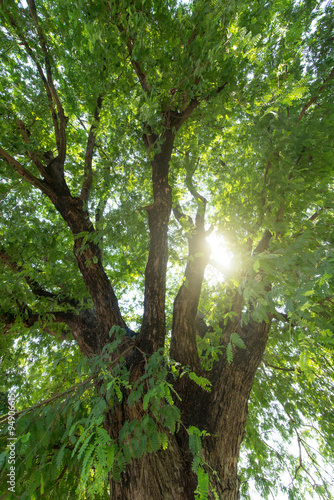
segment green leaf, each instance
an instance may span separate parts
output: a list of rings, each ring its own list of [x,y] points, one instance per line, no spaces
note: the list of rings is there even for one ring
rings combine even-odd
[[[226,350],[226,354],[228,363],[231,364],[233,360],[233,353],[232,342],[230,341],[227,345]]]
[[[246,346],[244,342],[236,332],[235,332],[231,334],[230,338],[230,342],[240,348],[245,349],[246,349]]]

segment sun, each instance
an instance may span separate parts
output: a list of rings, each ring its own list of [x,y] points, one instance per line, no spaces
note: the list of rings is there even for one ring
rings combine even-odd
[[[233,269],[234,259],[234,254],[228,249],[225,241],[223,237],[215,232],[207,237],[207,241],[211,247],[210,266],[214,274],[217,274],[216,279],[224,279],[224,275],[226,277],[230,275]]]

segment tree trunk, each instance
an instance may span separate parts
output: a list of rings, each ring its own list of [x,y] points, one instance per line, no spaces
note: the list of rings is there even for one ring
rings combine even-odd
[[[189,500],[194,499],[194,491],[196,487],[196,478],[194,474],[191,470],[191,464],[187,459],[187,450],[180,447],[174,436],[169,442],[169,446],[167,450],[148,454],[140,459],[133,460],[122,475],[120,482],[111,481],[110,496],[110,500]]]
[[[248,326],[241,329],[236,326],[237,322],[227,325],[224,337],[228,339],[235,330],[247,345],[246,349],[235,348],[232,364],[228,363],[225,356],[215,364],[211,372],[200,372],[199,375],[206,376],[212,384],[211,392],[207,392],[186,376],[177,379],[174,383],[175,390],[180,394],[181,400],[178,404],[181,414],[182,423],[177,433],[168,435],[168,449],[144,454],[141,458],[133,459],[121,474],[119,483],[110,478],[110,499],[115,500],[157,500],[194,499],[197,486],[197,478],[192,469],[193,456],[189,448],[189,437],[186,429],[193,425],[202,430],[206,430],[210,435],[202,439],[202,456],[204,460],[204,470],[210,474],[210,491],[209,498],[214,498],[213,491],[223,500],[236,500],[240,498],[239,490],[240,482],[237,473],[237,466],[241,444],[245,433],[248,401],[256,371],[262,358],[268,335],[270,325],[265,323],[256,323],[251,321]],[[105,427],[113,441],[119,442],[119,434],[124,424],[143,417],[144,411],[141,405],[128,406],[126,396],[122,403],[113,405],[106,416]],[[131,366],[132,383],[143,374],[143,363],[136,360],[136,364]]]

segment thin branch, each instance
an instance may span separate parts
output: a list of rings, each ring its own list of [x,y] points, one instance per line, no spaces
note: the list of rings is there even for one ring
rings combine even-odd
[[[39,24],[36,8],[35,0],[27,0],[30,13],[36,29],[44,57],[47,76],[47,81],[53,101],[55,102],[58,113],[59,125],[57,120],[58,137],[57,146],[60,161],[64,163],[66,155],[66,118],[56,90],[54,84],[50,57],[45,40],[44,34]]]
[[[63,331],[59,333],[59,332],[51,330],[51,329],[45,326],[40,329],[44,330],[42,331],[57,338],[59,338],[62,340],[69,340],[69,339],[68,335],[72,335],[68,332]]]
[[[326,207],[323,207],[321,208],[313,214],[307,219],[307,222],[312,222],[316,220],[321,214]],[[305,229],[301,229],[296,236],[297,237],[301,236],[305,231],[308,228],[303,228]]]
[[[300,469],[305,470],[304,466],[303,465],[301,447],[301,442],[299,434],[295,427],[294,426],[294,430],[297,436],[297,440],[299,452],[299,464],[296,469],[295,471],[295,475],[294,475],[293,479],[294,481],[297,477],[298,472]]]
[[[306,146],[303,146],[300,154],[297,160],[296,164],[297,166],[300,162],[306,150]],[[292,178],[292,174],[290,174],[289,177],[289,179]]]
[[[32,174],[24,167],[13,157],[7,152],[0,147],[0,156],[10,165],[11,165],[18,174],[32,185],[37,188],[45,194],[52,200],[54,199],[54,192],[41,180],[36,177]]]
[[[225,277],[229,277],[231,274],[230,270],[222,264],[217,261],[214,259],[210,258],[208,263],[213,267],[223,274]]]
[[[271,368],[277,370],[288,372],[296,372],[296,369],[297,368],[290,368],[280,367],[273,365],[270,364],[264,360],[262,360],[263,363],[266,367]],[[297,370],[299,373],[301,372],[300,369],[297,369]]]
[[[95,373],[83,381],[71,387],[65,391],[56,394],[47,399],[40,402],[32,406],[15,413],[15,418],[18,416],[27,412],[30,412],[49,404],[68,395],[75,391],[81,387],[83,387],[88,384],[99,375]],[[109,367],[110,368],[116,366],[119,362],[125,355],[136,347],[132,345],[127,348],[116,358],[112,362]],[[6,423],[10,415],[6,415],[0,419],[0,425]]]
[[[270,241],[273,235],[269,230],[265,230],[265,231],[260,241],[255,249],[253,253],[261,253],[267,250],[269,246]]]
[[[20,30],[14,18],[8,13],[7,13],[10,23],[16,34],[16,35],[21,42],[25,49],[27,53],[30,57],[36,66],[44,87],[47,95],[49,106],[51,113],[55,132],[57,145],[60,149],[60,144],[61,142],[57,114],[53,104],[53,99],[51,90],[47,79],[41,66],[26,39]],[[0,4],[3,8],[4,0],[0,0]]]
[[[15,413],[14,417],[16,417],[27,412],[31,412],[41,407],[49,404],[57,400],[62,398],[67,395],[70,394],[79,388],[85,386],[93,380],[94,374],[82,382],[73,386],[65,391],[61,393],[56,394],[51,397],[36,404],[31,407],[27,408]],[[0,419],[0,425],[6,423],[10,415],[6,415]]]
[[[327,475],[329,476],[332,481],[333,481],[334,477],[330,474],[329,470],[327,470],[319,464],[317,462],[314,458],[311,453],[311,449],[314,453],[317,453],[323,460],[327,461],[325,457],[315,448],[307,443],[303,438],[301,438],[301,442],[305,451],[306,451],[307,455],[311,461],[321,477],[321,478],[324,483],[325,488],[326,488],[325,484],[321,471],[322,471]]]
[[[176,219],[182,226],[181,221],[181,220],[185,221],[190,227],[190,231],[191,229],[195,229],[195,225],[191,217],[183,213],[179,204],[178,204],[174,207],[173,208],[173,212]]]
[[[298,325],[297,321],[292,319],[287,313],[277,311],[274,313],[269,314],[269,319],[272,320],[274,319],[278,321],[278,322],[282,322],[283,321],[287,323],[293,328],[298,327]]]
[[[45,297],[53,299],[57,299],[57,294],[44,290],[37,281],[31,278],[27,275],[25,275],[24,278],[27,283],[34,294],[39,297]],[[24,273],[24,269],[20,266],[11,258],[2,245],[0,245],[0,258],[13,272],[17,273]]]
[[[291,320],[287,314],[285,313],[280,312],[276,311],[276,312],[269,315],[270,319],[274,319],[278,321],[282,321],[283,320],[288,323],[290,324],[290,322],[292,326],[294,326],[291,321]]]
[[[171,123],[172,126],[175,126],[177,132],[183,124],[192,114],[195,110],[201,103],[201,101],[208,101],[214,96],[218,95],[226,87],[227,83],[226,81],[224,84],[218,87],[215,91],[204,97],[202,96],[198,96],[190,100],[189,104],[187,105],[181,113],[173,112],[173,119]],[[198,83],[199,83],[200,79],[196,78],[194,84],[195,88]],[[174,87],[171,92],[175,93],[177,87]]]
[[[126,40],[126,44],[130,58],[131,63],[133,67],[141,85],[142,89],[147,93],[149,93],[151,89],[147,79],[147,76],[138,62],[134,60],[132,55],[133,53],[134,40],[131,36],[127,34],[126,29],[122,26],[118,24],[117,27],[120,33],[124,36]]]
[[[191,35],[186,43],[185,47],[189,47],[189,46],[193,40],[197,37],[198,32],[197,29],[197,25],[196,25]]]
[[[59,476],[55,481],[55,483],[59,482],[62,479],[66,472],[68,468],[68,464],[66,464],[63,469]]]
[[[10,256],[6,251],[2,245],[0,245],[0,258],[14,273],[19,274],[21,273],[32,292],[36,297],[42,297],[51,299],[57,302],[58,305],[67,304],[71,305],[73,307],[78,307],[78,302],[73,298],[65,296],[66,297],[61,297],[58,293],[50,292],[46,290],[40,285],[38,281],[30,277],[24,269],[23,267],[18,265]]]
[[[218,88],[211,93],[203,99],[207,101],[214,96],[215,96],[221,93],[228,84],[228,82],[224,82],[223,84],[218,87],[216,87]]]
[[[300,122],[303,117],[310,106],[316,102],[328,83],[334,76],[334,69],[333,67],[329,75],[324,81],[317,94],[313,96],[303,108],[296,122]]]
[[[97,124],[100,120],[100,112],[102,105],[102,97],[100,93],[97,100],[97,104],[94,115],[94,122],[91,126],[88,137],[86,149],[85,160],[84,180],[82,186],[80,197],[86,204],[89,199],[90,192],[92,184],[93,175],[92,166],[92,161],[95,145],[95,140],[96,138],[95,133]]]
[[[261,199],[262,205],[264,208],[265,204],[265,189],[267,182],[267,178],[270,170],[272,166],[272,164],[270,160],[268,160],[266,168],[263,182],[263,186],[261,192]]]
[[[34,164],[42,175],[45,177],[46,171],[37,154],[29,149],[27,149],[26,153],[30,160],[32,160]],[[29,145],[31,132],[30,131],[25,125],[21,119],[19,120],[18,121],[18,126],[22,134],[23,139],[26,144]]]
[[[173,113],[173,118],[171,124],[171,125],[176,127],[177,132],[183,124],[191,115],[200,104],[200,101],[195,98],[191,100],[184,110],[180,113]]]
[[[187,168],[186,184],[191,194],[196,201],[198,206],[196,216],[196,225],[197,229],[204,229],[205,214],[207,203],[207,199],[202,195],[198,192],[193,183],[193,177],[199,163],[200,159],[199,157],[198,160],[194,168],[190,172]],[[186,161],[190,160],[188,154],[186,154]]]

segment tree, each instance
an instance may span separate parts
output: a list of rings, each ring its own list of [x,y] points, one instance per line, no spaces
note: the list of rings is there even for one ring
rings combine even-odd
[[[208,499],[246,499],[253,480],[264,498],[274,497],[279,488],[293,498],[331,498],[329,465],[334,453],[333,430],[333,270],[333,6],[315,1],[247,2],[152,0],[1,1],[1,125],[0,140],[1,176],[1,354],[2,494],[7,498]],[[211,258],[209,240],[214,231],[234,256],[230,267]],[[15,489],[8,482],[10,467],[8,437],[16,433]],[[15,426],[8,409],[15,397]],[[280,484],[283,471],[291,474],[286,485]],[[296,441],[297,455],[288,445]],[[243,458],[237,472],[241,445]]]

